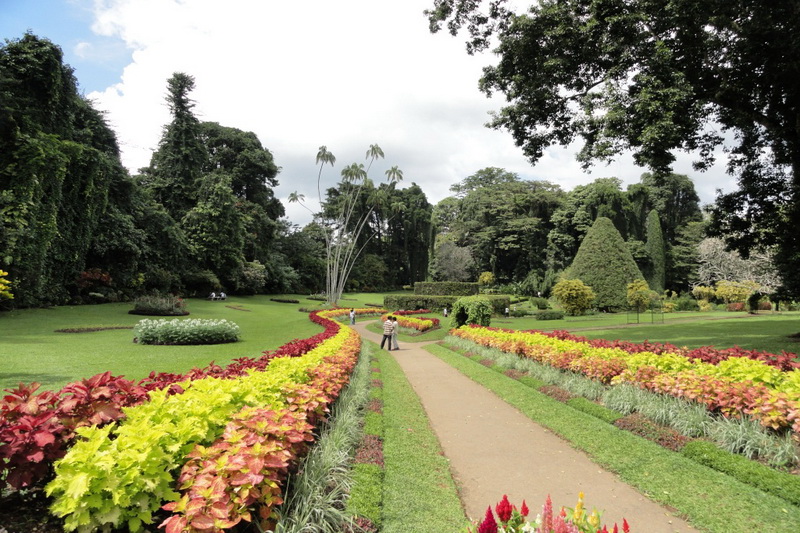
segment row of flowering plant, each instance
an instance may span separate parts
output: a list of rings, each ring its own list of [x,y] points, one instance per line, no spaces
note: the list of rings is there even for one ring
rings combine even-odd
[[[601,513],[594,508],[591,513],[587,513],[584,506],[584,495],[581,491],[575,508],[562,507],[558,513],[554,513],[551,499],[548,495],[541,513],[532,521],[528,521],[529,510],[524,499],[520,510],[511,504],[505,494],[502,499],[495,507],[496,519],[491,507],[488,507],[484,518],[476,527],[475,533],[620,533],[620,527],[615,523],[611,530],[606,525],[601,526]],[[621,530],[624,533],[629,533],[631,529],[624,518]],[[472,528],[468,528],[468,533],[473,533]]]
[[[440,322],[438,318],[428,317],[422,317],[420,318],[409,316],[410,312],[406,312],[406,315],[400,315],[398,311],[393,313],[382,315],[381,320],[385,321],[388,316],[397,316],[398,324],[402,327],[416,330],[420,332],[424,332],[434,328],[439,327]]]
[[[531,331],[519,331],[473,326],[451,330],[451,334],[482,345],[517,354],[560,369],[578,372],[607,384],[626,382],[645,388],[703,404],[711,411],[727,416],[751,415],[766,427],[781,430],[790,428],[800,439],[800,369],[790,365],[788,370],[782,370],[764,357],[754,358],[743,356],[713,357],[711,349],[671,352],[651,343],[641,345],[623,342],[591,342],[560,332],[553,334]],[[689,356],[693,353],[701,352],[710,356],[703,358]]]
[[[324,359],[321,364],[310,370],[311,381],[306,384],[289,386],[282,392],[290,399],[287,408],[276,411],[246,408],[229,422],[221,438],[209,447],[198,446],[189,454],[190,460],[183,467],[178,481],[182,496],[177,500],[162,507],[175,513],[161,524],[168,533],[217,533],[241,523],[257,521],[262,530],[273,529],[276,517],[276,508],[282,501],[281,483],[286,476],[290,465],[304,452],[307,442],[312,440],[313,422],[326,412],[328,406],[347,382],[357,360],[360,345],[357,334],[347,328],[349,338],[340,351]]]
[[[310,312],[309,319],[322,326],[325,330],[309,338],[293,340],[273,351],[265,351],[259,358],[241,357],[224,366],[211,363],[203,368],[195,368],[184,374],[156,372],[137,382],[107,372],[69,384],[59,391],[40,391],[39,383],[21,384],[16,389],[6,389],[6,394],[0,401],[0,489],[7,486],[18,490],[38,484],[52,476],[52,463],[64,455],[74,439],[76,429],[87,426],[102,426],[125,417],[123,408],[137,405],[148,400],[148,391],[166,390],[168,394],[179,394],[185,390],[181,383],[211,377],[230,379],[242,376],[252,370],[265,370],[272,360],[279,357],[300,357],[337,333],[340,326],[329,318],[347,314],[347,309]],[[364,310],[376,314],[375,309]]]
[[[244,376],[228,379],[209,377],[179,383],[182,394],[171,394],[165,389],[150,391],[148,402],[126,409],[126,418],[104,427],[85,427],[77,431],[81,437],[55,465],[56,478],[46,486],[46,493],[54,498],[52,513],[65,519],[65,530],[91,531],[126,526],[130,532],[140,531],[155,520],[154,515],[166,501],[180,502],[181,494],[176,489],[175,480],[184,464],[184,458],[199,447],[212,447],[233,420],[246,429],[249,418],[257,418],[256,429],[268,423],[266,411],[277,413],[282,418],[286,412],[301,410],[307,413],[299,418],[312,422],[338,393],[354,364],[352,354],[338,360],[337,355],[357,353],[357,334],[349,328],[337,327],[337,333],[300,357],[275,357],[264,371],[250,371]],[[183,512],[197,513],[197,531],[218,531],[225,524],[235,519],[236,513],[224,513],[218,502],[211,503],[209,515],[195,498]],[[329,359],[341,370],[331,373],[340,376],[324,387],[318,383],[321,370]],[[244,455],[236,454],[222,459],[218,466],[231,466],[230,475],[250,469],[237,463]],[[205,497],[210,490],[215,495],[225,477],[201,491]],[[209,525],[208,517],[214,518],[212,530],[198,525]],[[242,432],[232,429],[233,435],[243,436]],[[234,485],[244,478],[240,476],[230,483]],[[263,445],[253,446],[263,452]],[[241,411],[250,406],[254,411]],[[237,417],[236,412],[249,413]],[[305,385],[311,389],[298,389]]]

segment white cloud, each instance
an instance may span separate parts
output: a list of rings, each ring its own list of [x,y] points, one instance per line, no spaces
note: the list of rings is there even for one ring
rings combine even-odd
[[[360,0],[286,2],[246,0],[95,0],[94,31],[103,36],[121,38],[134,52],[119,84],[89,95],[107,114],[120,139],[124,164],[133,171],[147,164],[170,117],[164,102],[167,78],[178,70],[196,77],[196,112],[201,119],[256,132],[265,147],[270,149],[282,170],[276,195],[285,199],[294,189],[316,198],[316,169],[313,161],[319,146],[325,144],[338,158],[337,168],[325,171],[331,185],[344,164],[361,160],[369,144],[380,144],[387,158],[370,176],[377,181],[388,166],[397,165],[404,171],[406,183],[417,182],[433,203],[448,195],[449,186],[482,168],[494,165],[530,178],[549,179],[568,189],[599,176],[616,175],[628,182],[635,182],[643,171],[624,161],[611,168],[599,166],[590,177],[581,171],[570,150],[552,149],[536,167],[531,167],[506,132],[486,129],[489,110],[499,108],[502,102],[488,99],[476,89],[482,67],[493,60],[493,55],[467,56],[462,41],[444,33],[430,35],[422,10],[431,6],[431,0],[406,0],[397,3]],[[302,224],[309,219],[287,204],[287,212],[293,221]]]

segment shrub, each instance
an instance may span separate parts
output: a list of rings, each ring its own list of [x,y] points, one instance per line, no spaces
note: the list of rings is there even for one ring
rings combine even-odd
[[[531,306],[541,310],[545,310],[550,308],[549,302],[546,298],[538,297],[534,297],[530,299]]]
[[[12,299],[14,298],[13,294],[10,289],[11,283],[7,277],[9,273],[0,269],[0,300],[5,299]]]
[[[494,285],[496,281],[495,276],[492,272],[484,271],[479,276],[478,281],[479,285],[484,286],[489,286]]]
[[[270,298],[270,301],[279,302],[277,303],[281,303],[300,304],[299,300],[295,299],[281,298]]]
[[[190,314],[186,309],[186,303],[182,298],[171,295],[148,295],[137,298],[134,302],[134,309],[128,312],[131,314],[161,316],[182,316]]]
[[[676,311],[699,311],[700,307],[697,300],[695,300],[690,294],[682,293],[674,302]]]
[[[592,305],[596,297],[593,289],[578,279],[565,279],[558,282],[553,288],[553,294],[568,314],[575,316],[585,313]]]
[[[745,304],[742,302],[734,302],[726,304],[725,310],[731,312],[741,312],[745,310]]]
[[[483,296],[468,296],[459,299],[453,304],[451,325],[456,328],[468,324],[475,324],[483,326],[490,326],[492,311],[492,306],[489,300]]]
[[[239,327],[235,323],[225,320],[203,319],[171,320],[161,319],[155,320],[145,319],[138,322],[134,329],[134,333],[139,343],[144,344],[175,345],[197,345],[225,343],[239,341]]]
[[[646,280],[635,280],[627,285],[627,302],[631,308],[641,312],[647,309],[654,296]]]
[[[595,306],[603,310],[621,310],[627,308],[626,293],[627,284],[643,277],[627,245],[611,220],[605,217],[598,217],[582,241],[572,264],[565,273],[564,279],[579,279],[591,287],[596,295]]]
[[[698,285],[692,289],[692,294],[696,299],[709,301],[714,299],[716,296],[716,292],[714,288],[708,286]]]
[[[716,293],[717,297],[722,299],[726,303],[744,303],[751,294],[759,289],[760,285],[753,281],[732,282],[734,281],[720,280],[716,285]]]
[[[565,314],[563,311],[551,310],[545,310],[534,313],[535,320],[559,320],[564,318]]]
[[[451,308],[458,298],[457,296],[415,295],[405,295],[393,294],[384,297],[384,302],[382,307],[388,309],[403,309],[407,310],[424,309],[439,310],[445,307]],[[502,313],[504,309],[510,305],[510,301],[508,296],[496,295],[485,295],[483,297],[489,300],[495,313]]]

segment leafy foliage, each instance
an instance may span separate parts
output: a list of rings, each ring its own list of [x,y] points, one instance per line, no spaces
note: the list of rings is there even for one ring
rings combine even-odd
[[[453,305],[452,312],[451,326],[457,328],[466,324],[473,324],[487,326],[490,324],[493,309],[489,300],[482,296],[468,296],[457,299]]]
[[[134,334],[138,342],[142,344],[182,345],[215,344],[230,342],[236,342],[239,338],[239,328],[235,323],[222,319],[174,319],[170,320],[164,319],[153,320],[145,319],[138,322],[134,329]]]
[[[479,283],[471,282],[446,281],[442,282],[418,282],[414,284],[414,295],[436,295],[459,296],[468,296],[477,295],[479,291]]]
[[[565,272],[564,277],[568,279],[579,279],[591,287],[596,295],[595,306],[605,310],[618,310],[627,308],[626,295],[626,285],[643,277],[618,231],[609,218],[599,217],[584,238],[570,268]]]
[[[583,314],[592,307],[596,299],[596,295],[592,288],[579,279],[563,279],[554,286],[552,291],[553,295],[567,313],[574,316]]]

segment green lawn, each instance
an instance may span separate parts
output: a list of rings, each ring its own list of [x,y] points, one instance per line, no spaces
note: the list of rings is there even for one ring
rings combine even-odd
[[[258,356],[262,351],[275,348],[295,338],[306,338],[320,331],[299,309],[317,309],[325,307],[325,303],[299,295],[232,297],[222,303],[193,298],[187,302],[191,318],[225,318],[240,325],[242,338],[238,343],[209,346],[146,346],[133,343],[132,330],[110,330],[85,333],[56,333],[57,329],[99,326],[132,326],[143,317],[129,314],[131,303],[93,305],[21,310],[0,313],[0,390],[35,381],[50,389],[59,389],[68,382],[106,371],[132,379],[141,379],[152,371],[181,372],[215,361],[221,365],[241,356]],[[591,338],[621,339],[635,341],[651,340],[690,346],[714,345],[721,348],[735,345],[773,352],[800,352],[797,339],[788,336],[800,331],[800,312],[761,314],[753,317],[743,313],[666,313],[664,324],[627,325],[627,314],[601,314],[584,317],[570,317],[556,321],[538,321],[532,318],[494,318],[491,325],[514,329],[569,330]],[[345,294],[339,303],[343,307],[363,307],[382,304],[384,294],[374,293]],[[440,316],[443,329],[416,336],[400,335],[400,343],[440,339],[446,332],[449,323]],[[298,304],[276,303],[269,298],[291,298],[299,300]]]
[[[241,340],[235,343],[206,346],[162,346],[133,344],[133,330],[110,330],[82,333],[56,333],[57,329],[102,326],[132,326],[145,317],[127,314],[132,307],[130,303],[109,304],[20,310],[0,313],[0,390],[15,386],[22,382],[40,382],[44,388],[59,389],[69,382],[106,371],[132,379],[142,379],[152,371],[183,372],[197,366],[204,366],[213,361],[223,365],[241,356],[258,357],[262,351],[276,348],[295,338],[306,338],[322,331],[321,327],[309,321],[307,313],[298,312],[299,307],[312,307],[318,302],[302,299],[300,304],[273,303],[267,296],[230,297],[225,301],[189,300],[187,307],[191,314],[187,318],[215,318],[233,321],[240,326]]]

